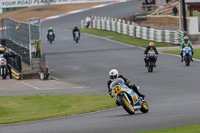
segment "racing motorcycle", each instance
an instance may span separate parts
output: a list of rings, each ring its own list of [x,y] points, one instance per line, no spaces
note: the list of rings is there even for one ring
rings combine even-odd
[[[143,99],[145,98],[140,98],[137,93],[133,92],[135,91],[129,88],[124,84],[124,80],[120,78],[116,79],[116,80],[112,82],[110,86],[112,90],[112,94],[111,95],[112,97],[116,97],[116,99],[128,113],[132,115],[136,113],[134,112],[139,110],[144,113],[147,113],[149,110],[148,104],[145,102],[147,101]],[[139,89],[139,86],[136,87]]]
[[[2,79],[6,79],[7,73],[7,62],[5,58],[1,55],[0,58],[0,74],[2,77]]]
[[[155,67],[156,55],[154,51],[155,50],[150,49],[148,52],[146,59],[147,57],[147,66],[148,72],[153,72],[153,68]]]
[[[183,50],[183,55],[186,67],[187,66],[191,65],[190,64],[190,61],[192,57],[191,50],[191,48],[189,47],[184,47]]]
[[[80,38],[79,37],[79,32],[77,31],[75,31],[74,35],[75,33],[75,40],[77,44]]]
[[[53,33],[54,34],[51,30],[48,34],[49,34],[48,39],[48,40],[50,43],[51,45],[54,39]]]

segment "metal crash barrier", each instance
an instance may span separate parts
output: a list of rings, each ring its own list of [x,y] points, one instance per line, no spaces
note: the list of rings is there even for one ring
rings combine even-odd
[[[15,69],[19,72],[21,73],[22,69],[21,56],[16,53],[13,51],[12,52],[16,55],[14,57],[10,57],[8,60],[8,64],[9,64]]]

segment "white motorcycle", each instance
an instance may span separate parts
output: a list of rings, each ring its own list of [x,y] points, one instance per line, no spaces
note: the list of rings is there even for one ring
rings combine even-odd
[[[2,77],[2,79],[6,79],[7,73],[7,62],[5,58],[4,59],[3,55],[0,55],[0,74]]]
[[[135,111],[139,110],[144,113],[147,113],[149,110],[148,104],[145,102],[147,101],[140,97],[139,97],[137,93],[133,90],[129,88],[124,84],[124,80],[120,78],[117,79],[111,83],[110,87],[112,90],[111,89],[112,94],[111,95],[112,97],[116,97],[116,98],[123,107],[128,113],[132,115],[133,114],[135,114]],[[138,88],[139,90],[139,85]]]

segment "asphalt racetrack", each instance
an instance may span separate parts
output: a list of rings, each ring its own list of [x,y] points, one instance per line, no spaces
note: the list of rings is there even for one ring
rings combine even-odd
[[[187,67],[182,63],[180,61],[180,57],[164,54],[160,54],[158,58],[157,65],[153,73],[148,73],[146,68],[144,66],[144,60],[143,49],[92,36],[87,34],[82,34],[81,37],[80,43],[76,44],[72,39],[72,28],[76,26],[80,27],[80,20],[91,14],[98,16],[121,17],[125,15],[129,15],[139,13],[140,1],[135,0],[135,1],[120,3],[105,7],[83,12],[56,19],[43,22],[42,26],[43,44],[42,50],[46,54],[48,62],[52,75],[61,81],[85,87],[87,91],[79,89],[79,94],[89,94],[94,91],[100,94],[106,94],[107,90],[108,72],[113,68],[118,69],[120,74],[122,74],[130,80],[132,84],[138,85],[141,87],[140,91],[145,94],[150,109],[148,113],[144,114],[138,111],[135,115],[130,115],[121,107],[109,110],[90,113],[81,115],[45,120],[25,123],[5,125],[0,125],[0,133],[95,133],[109,132],[122,133],[144,131],[196,124],[200,124],[200,115],[199,111],[200,107],[200,86],[199,80],[200,66],[200,61],[191,62],[191,66]],[[46,30],[51,26],[54,28],[56,33],[56,40],[51,46],[46,41]],[[65,89],[61,89],[60,94],[66,94],[68,93]],[[35,94],[37,90],[30,92],[30,94]],[[54,93],[51,94],[58,94],[58,92]]]

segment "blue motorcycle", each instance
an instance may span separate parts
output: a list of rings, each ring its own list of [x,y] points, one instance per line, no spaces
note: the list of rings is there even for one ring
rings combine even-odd
[[[183,55],[186,67],[187,66],[189,66],[190,65],[191,57],[192,59],[191,48],[189,47],[184,47],[183,50]]]
[[[54,33],[50,31],[48,34],[49,36],[48,35],[48,39],[50,43],[51,45],[54,39],[54,35],[53,37]]]
[[[135,91],[129,88],[124,84],[124,80],[120,78],[116,79],[116,80],[112,82],[110,86],[112,90],[112,94],[111,95],[112,97],[116,97],[116,98],[122,106],[128,113],[132,115],[136,113],[134,112],[139,110],[144,113],[147,113],[149,110],[148,104],[147,104],[145,99],[144,101],[144,98],[139,97],[137,93],[133,92]],[[138,88],[139,90],[139,87]]]
[[[75,33],[75,40],[77,44],[79,40],[80,39],[79,36],[79,32],[77,30]]]

